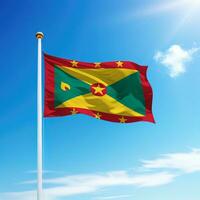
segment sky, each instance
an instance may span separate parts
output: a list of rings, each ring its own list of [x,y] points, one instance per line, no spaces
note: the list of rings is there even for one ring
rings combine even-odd
[[[153,111],[156,123],[141,122],[126,124],[114,123],[96,119],[85,115],[69,116],[43,119],[44,127],[43,136],[44,194],[45,200],[131,200],[135,199],[146,200],[199,200],[200,170],[200,108],[199,104],[200,94],[199,86],[200,62],[200,36],[199,18],[200,0],[122,0],[73,0],[46,1],[32,0],[10,1],[2,0],[0,4],[0,19],[1,29],[0,46],[1,70],[0,87],[1,91],[0,140],[0,200],[36,200],[37,138],[37,109],[36,105],[37,81],[37,41],[34,34],[38,31],[42,31],[45,36],[42,42],[44,52],[59,57],[90,62],[99,62],[117,60],[130,60],[142,65],[148,65],[148,78],[153,89]]]

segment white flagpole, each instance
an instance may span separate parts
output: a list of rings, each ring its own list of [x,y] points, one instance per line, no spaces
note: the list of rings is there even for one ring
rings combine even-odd
[[[42,147],[42,39],[44,36],[42,32],[38,32],[36,33],[36,37],[38,40],[38,62],[37,81],[37,172],[38,176],[37,183],[37,200],[42,200],[43,192],[42,193],[43,188],[42,177],[43,174],[42,169]]]

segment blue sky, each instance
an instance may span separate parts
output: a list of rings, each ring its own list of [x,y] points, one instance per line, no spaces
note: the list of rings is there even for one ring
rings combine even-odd
[[[144,200],[189,200],[199,200],[200,160],[200,108],[199,104],[200,44],[199,12],[200,6],[200,0],[179,0],[169,1],[153,0],[149,1],[145,0],[138,1],[132,0],[117,1],[111,0],[94,1],[90,0],[30,1],[5,1],[1,1],[0,11],[1,35],[0,39],[1,59],[1,76],[0,80],[1,98],[0,133],[0,200],[36,200],[35,192],[36,184],[36,102],[37,43],[35,36],[36,31],[42,31],[45,35],[43,42],[43,51],[59,57],[92,62],[96,61],[131,60],[142,65],[149,65],[148,76],[154,92],[153,108],[156,124],[142,122],[127,124],[120,124],[97,120],[87,116],[81,115],[66,117],[44,119],[44,168],[45,194],[46,200],[62,200],[66,199],[79,200],[104,200],[108,199],[125,200],[139,199]]]

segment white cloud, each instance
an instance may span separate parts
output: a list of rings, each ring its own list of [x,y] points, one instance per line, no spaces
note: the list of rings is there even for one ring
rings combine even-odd
[[[171,77],[175,77],[185,72],[186,70],[186,63],[192,60],[194,53],[195,53],[200,49],[198,48],[193,48],[186,50],[181,47],[182,46],[176,45],[172,45],[171,47],[164,52],[159,51],[154,55],[154,59],[158,62],[162,64],[163,66],[168,68],[169,72],[169,74]]]
[[[36,198],[36,192],[34,191],[27,191],[23,192],[18,192],[2,193],[0,195],[0,199],[3,200],[35,200]],[[52,199],[47,199],[50,200]]]
[[[95,187],[106,187],[118,185],[135,185],[141,187],[148,187],[161,185],[165,184],[169,182],[173,179],[174,175],[164,172],[164,173],[142,174],[136,175],[132,175],[126,171],[112,171],[114,172],[110,172],[98,174],[89,174],[60,177],[61,178],[45,179],[44,182],[45,184],[54,185],[58,185],[77,186],[78,189],[80,185],[81,186],[87,186],[90,188]],[[32,180],[24,182],[26,184],[31,184],[36,183],[36,180]]]
[[[133,185],[141,187],[148,187],[157,186],[168,183],[169,182],[173,179],[173,175],[166,173],[157,173],[141,175],[132,175],[125,171],[112,171],[114,172],[109,172],[100,174],[82,175],[72,176],[53,179],[49,179],[45,180],[45,183],[58,184],[62,184],[74,186],[83,186],[81,185],[87,186],[90,188],[94,187],[96,188],[113,186],[124,185]],[[153,178],[154,180],[151,179]]]
[[[200,171],[200,149],[193,149],[191,152],[187,153],[180,153],[168,154],[164,155],[160,158],[153,160],[147,161],[143,161],[144,164],[143,167],[149,169],[174,169],[182,171],[180,172],[188,173]]]
[[[57,178],[44,180],[44,183],[54,185],[59,185],[45,189],[44,188],[45,200],[55,200],[59,197],[63,197],[87,193],[92,193],[106,187],[117,186],[123,186],[130,185],[140,187],[153,187],[162,185],[166,184],[170,182],[177,176],[171,173],[164,172],[147,174],[137,175],[133,175],[125,171],[115,171],[111,172],[97,174],[92,174],[80,175],[68,176]],[[22,192],[3,194],[0,197],[3,195],[4,200],[18,200],[18,199],[22,200],[26,199],[26,200],[33,200],[35,196],[35,192],[29,191],[27,192]],[[34,183],[32,181],[28,183]]]
[[[185,175],[183,174],[188,173],[200,171],[200,149],[194,149],[189,152],[183,153],[177,153],[165,154],[160,157],[156,159],[142,161],[142,172],[140,169],[140,173],[133,173],[133,171],[128,171],[124,170],[120,171],[114,171],[101,173],[87,174],[81,174],[69,176],[61,176],[61,177],[45,179],[44,182],[46,187],[48,184],[48,188],[44,189],[45,200],[57,200],[62,197],[77,195],[96,192],[104,188],[113,187],[125,186],[142,187],[155,187],[167,184],[173,181],[178,176]],[[36,200],[36,191],[27,191],[25,192],[20,192],[0,193],[0,199],[5,200]],[[27,181],[26,184],[33,184],[37,181],[33,180],[31,181]],[[100,199],[110,199],[107,197],[103,197]],[[110,198],[112,200],[112,195]]]

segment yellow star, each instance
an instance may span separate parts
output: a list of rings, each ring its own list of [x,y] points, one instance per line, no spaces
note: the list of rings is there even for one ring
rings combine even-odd
[[[116,61],[117,67],[123,67],[123,62],[119,61],[117,63]]]
[[[119,118],[120,123],[126,123],[127,119],[122,116],[123,117]]]
[[[77,67],[78,63],[77,61],[73,60],[72,62],[71,60],[72,67]]]
[[[76,108],[74,108],[70,111],[72,115],[77,114],[79,112],[74,109]]]
[[[95,68],[97,68],[101,67],[101,63],[99,62],[95,62],[94,65],[95,63]]]
[[[101,93],[99,94],[103,95],[103,92],[101,92],[105,89],[103,88],[102,88],[98,85],[95,87],[96,86],[92,87],[95,91],[94,90],[94,94]]]
[[[96,113],[95,116],[96,119],[100,119],[102,115],[99,114],[101,113]]]

